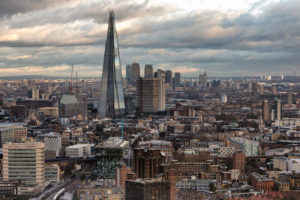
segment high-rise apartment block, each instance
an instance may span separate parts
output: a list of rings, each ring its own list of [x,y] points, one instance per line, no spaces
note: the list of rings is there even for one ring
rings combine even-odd
[[[281,101],[282,100],[279,99],[275,100],[275,110],[276,120],[280,121],[281,119]]]
[[[266,121],[266,120],[270,120],[270,111],[269,104],[268,100],[264,100],[262,103],[262,119]]]
[[[165,109],[165,103],[166,99],[165,94],[165,88],[164,77],[162,74],[160,78],[141,78],[137,80],[137,104],[138,112],[143,113],[153,113],[166,110]]]
[[[159,100],[158,104],[159,106],[159,111],[165,111],[166,105],[166,91],[165,84],[166,76],[165,72],[159,69],[157,71],[158,84]]]
[[[159,85],[158,84],[159,80],[156,78],[139,78],[137,81],[137,107],[139,112],[147,113],[151,113],[158,112],[159,110],[159,88],[158,90]]]
[[[233,169],[237,169],[240,170],[240,173],[243,174],[245,173],[245,154],[243,152],[240,151],[236,152],[233,156]]]
[[[273,95],[276,95],[277,93],[277,87],[276,86],[272,86],[271,91]]]

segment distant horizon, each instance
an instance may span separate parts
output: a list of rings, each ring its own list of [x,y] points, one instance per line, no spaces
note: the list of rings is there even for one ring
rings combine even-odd
[[[55,79],[70,79],[70,76],[56,76],[38,75],[18,75],[14,76],[0,76],[1,81],[2,80],[9,79],[17,79],[21,77],[24,77],[21,79],[26,80],[26,79],[43,80],[48,78]],[[227,78],[225,79],[232,78],[254,78],[259,79],[262,77],[266,77],[264,76],[208,76],[208,79],[223,78]],[[78,77],[78,78],[83,79],[101,79],[101,77],[86,76]],[[200,77],[198,76],[182,76],[181,74],[181,79],[184,78],[191,79],[195,79]],[[299,78],[300,76],[290,76],[284,76],[284,77],[295,78]],[[274,76],[270,76],[273,78],[280,78],[281,76],[276,75]],[[73,76],[73,80],[75,81],[75,79]],[[124,75],[123,78],[124,79],[125,79]],[[141,76],[142,78],[144,77],[142,76]]]

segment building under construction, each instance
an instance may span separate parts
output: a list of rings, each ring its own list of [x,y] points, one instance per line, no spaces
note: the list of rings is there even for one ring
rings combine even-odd
[[[129,152],[129,142],[125,141],[118,137],[110,137],[109,139],[100,144],[96,146],[95,152],[95,156],[97,160],[97,172],[98,178],[103,179],[114,179],[115,175],[116,167],[120,165],[124,157],[128,156]]]

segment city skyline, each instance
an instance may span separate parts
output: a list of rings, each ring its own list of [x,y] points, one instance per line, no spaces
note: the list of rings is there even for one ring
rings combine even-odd
[[[115,10],[120,47],[122,54],[122,73],[125,78],[125,65],[137,61],[142,66],[146,64],[152,64],[155,69],[171,70],[175,72],[181,72],[183,77],[202,73],[206,70],[210,76],[237,76],[290,75],[299,74],[298,58],[299,16],[298,11],[300,4],[294,0],[277,1],[279,0],[259,1],[252,0],[242,1],[231,1],[224,3],[216,0],[212,1],[189,1],[185,3],[181,1],[161,1],[91,1],[54,1],[44,0],[37,2],[29,0],[21,2],[12,0],[0,2],[0,61],[0,76],[30,75],[69,76],[73,63],[79,77],[101,77],[103,55],[106,31],[107,14],[111,8]]]

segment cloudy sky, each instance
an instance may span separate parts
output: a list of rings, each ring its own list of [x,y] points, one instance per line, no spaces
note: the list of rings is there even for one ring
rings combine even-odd
[[[124,73],[125,65],[134,61],[139,62],[143,68],[146,63],[153,64],[154,68],[169,69],[180,72],[185,76],[195,76],[207,70],[209,76],[217,76],[292,75],[296,72],[300,74],[300,0],[150,0],[23,0],[0,0],[0,76],[33,75],[69,76],[72,63],[79,76],[100,77],[101,73],[109,10],[114,9],[119,40],[122,67]]]

